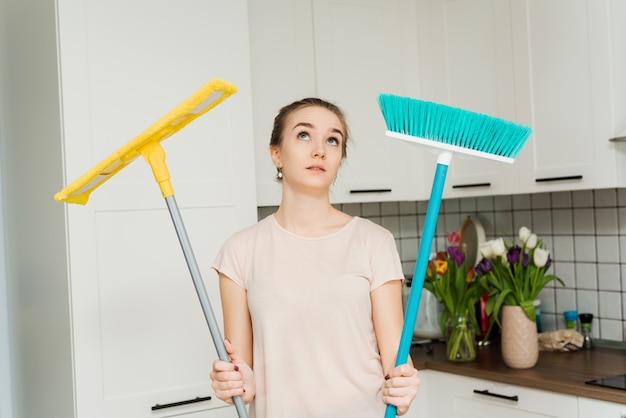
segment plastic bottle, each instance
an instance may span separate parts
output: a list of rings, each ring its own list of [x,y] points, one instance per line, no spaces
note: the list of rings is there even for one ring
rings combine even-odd
[[[566,326],[567,329],[577,329],[578,312],[573,310],[571,311],[565,311],[564,314]]]

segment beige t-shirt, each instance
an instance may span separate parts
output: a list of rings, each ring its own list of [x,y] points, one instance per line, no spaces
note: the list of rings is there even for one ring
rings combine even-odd
[[[250,416],[258,418],[313,418],[384,417],[385,406],[380,398],[384,378],[373,325],[370,292],[389,281],[403,279],[400,261],[392,233],[365,218],[354,217],[342,229],[322,237],[302,237],[283,229],[272,215],[254,225],[235,234],[226,242],[216,258],[213,268],[246,289],[253,330],[253,359],[257,390],[256,397],[250,407]]]

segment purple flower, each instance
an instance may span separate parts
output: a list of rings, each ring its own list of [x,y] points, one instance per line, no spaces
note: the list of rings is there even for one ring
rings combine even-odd
[[[522,257],[522,265],[523,267],[527,267],[529,263],[529,255],[526,253],[524,253]]]
[[[485,258],[482,258],[480,262],[476,265],[475,270],[476,273],[480,276],[481,276],[487,273],[493,269],[493,267],[489,260]]]
[[[510,248],[507,254],[507,260],[509,264],[513,265],[517,264],[520,259],[521,251],[521,247],[520,247],[516,245]]]
[[[453,259],[457,265],[457,266],[461,266],[463,263],[465,259],[465,254],[460,250],[458,246],[451,246],[449,247],[448,248],[448,253],[451,259]]]

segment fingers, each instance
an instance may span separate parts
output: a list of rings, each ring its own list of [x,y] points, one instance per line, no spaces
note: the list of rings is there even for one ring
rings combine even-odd
[[[395,405],[397,409],[397,415],[404,415],[408,410],[412,401],[417,395],[420,383],[419,374],[416,369],[407,364],[403,364],[394,368],[385,378],[383,390],[383,402],[390,404]]]
[[[231,399],[235,396],[241,396],[246,404],[250,402],[255,394],[255,386],[253,373],[250,367],[239,357],[233,344],[226,338],[224,344],[231,361],[215,360],[210,375],[212,382],[212,386],[216,397],[230,404],[234,403]]]
[[[213,369],[210,375],[212,382],[212,387],[215,393],[216,397],[230,404],[233,404],[232,397],[235,396],[243,396],[245,392],[242,376],[238,366],[231,363],[220,360],[216,360],[213,364]]]

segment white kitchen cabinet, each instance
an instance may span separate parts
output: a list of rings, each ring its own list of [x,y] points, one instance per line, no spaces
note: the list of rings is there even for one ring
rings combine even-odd
[[[624,177],[619,175],[619,160],[624,152],[624,145],[608,141],[626,130],[625,106],[626,94],[623,78],[626,56],[624,22],[626,18],[626,8],[621,1],[599,0],[514,0],[512,11],[514,46],[516,107],[519,120],[534,127],[534,136],[520,156],[520,191],[530,193],[563,190],[617,187],[624,184]]]
[[[578,397],[578,409],[579,411],[578,418],[622,418],[626,417],[626,404],[621,404],[582,397]]]
[[[576,396],[565,395],[551,392],[495,382],[435,371],[429,371],[427,376],[428,390],[428,413],[422,415],[431,418],[499,418],[504,417],[527,418],[569,418],[578,416],[578,402]]]
[[[318,96],[338,104],[346,114],[351,136],[348,146],[348,157],[342,166],[335,184],[331,189],[332,203],[372,201],[413,200],[426,197],[430,189],[423,188],[423,151],[386,137],[384,120],[376,102],[379,92],[413,96],[417,94],[418,84],[415,24],[415,9],[411,1],[401,0],[388,1],[382,0],[276,0],[269,3],[249,2],[250,16],[251,47],[258,201],[260,206],[275,205],[280,202],[280,186],[274,180],[275,170],[268,156],[268,147],[272,121],[279,107],[307,95]]]
[[[422,96],[426,99],[506,119],[532,127],[534,132],[513,166],[486,161],[452,159],[443,197],[546,192],[563,190],[620,187],[626,184],[626,143],[612,142],[608,139],[626,135],[626,84],[621,76],[626,70],[626,30],[622,24],[626,19],[626,6],[620,0],[480,0],[469,2],[458,0],[418,0],[418,10],[420,79]],[[434,170],[427,166],[427,176]]]
[[[218,76],[239,86],[239,92],[163,143],[178,204],[219,323],[222,319],[216,275],[209,267],[224,240],[235,231],[256,221],[247,12],[245,0],[133,1],[60,0],[56,2],[12,2],[10,25],[4,28],[12,38],[12,47],[1,52],[9,71],[3,74],[3,110],[3,164],[6,192],[7,269],[11,322],[14,418],[129,418],[177,416],[212,418],[236,417],[233,408],[214,398],[209,377],[212,362],[217,358],[170,216],[148,165],[140,158],[94,192],[87,206],[59,204],[52,199],[55,193],[126,143],[211,79]],[[162,409],[152,407],[210,396],[211,400]]]
[[[422,99],[509,120],[516,121],[511,22],[511,2],[507,0],[479,0],[470,2],[461,0],[418,0],[418,14],[419,46],[418,50]],[[449,167],[443,197],[450,198],[485,195],[512,194],[518,192],[518,174],[517,165],[455,155]],[[436,158],[430,157],[426,165],[426,182],[431,184],[435,170]]]

